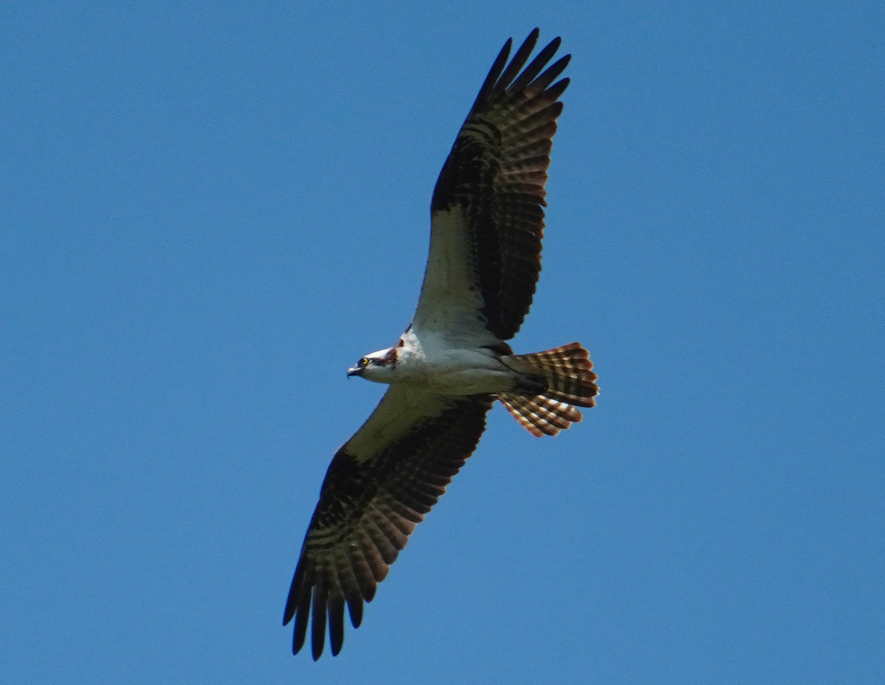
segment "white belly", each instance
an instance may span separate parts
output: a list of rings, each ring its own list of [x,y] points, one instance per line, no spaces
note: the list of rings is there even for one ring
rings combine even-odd
[[[402,383],[425,388],[430,391],[448,395],[465,395],[506,392],[512,390],[516,383],[516,374],[498,360],[494,352],[485,348],[473,349],[451,349],[426,340],[422,346],[414,337],[398,350],[400,354],[397,364],[395,383]]]

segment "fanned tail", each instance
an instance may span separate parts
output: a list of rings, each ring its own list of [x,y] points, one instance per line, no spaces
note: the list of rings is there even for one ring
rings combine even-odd
[[[574,407],[595,407],[594,397],[598,394],[597,375],[593,373],[588,351],[577,342],[542,352],[523,355],[504,356],[501,360],[511,368],[543,383],[545,389],[539,394],[531,395],[512,392],[499,394],[499,399],[523,427],[536,436],[555,435],[575,422],[581,421],[582,413]]]

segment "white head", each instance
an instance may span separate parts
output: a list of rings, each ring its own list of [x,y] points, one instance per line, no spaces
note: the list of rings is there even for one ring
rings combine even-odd
[[[358,363],[347,371],[347,376],[359,376],[371,381],[383,383],[390,383],[393,379],[397,358],[397,347],[393,347],[374,352],[361,358]]]

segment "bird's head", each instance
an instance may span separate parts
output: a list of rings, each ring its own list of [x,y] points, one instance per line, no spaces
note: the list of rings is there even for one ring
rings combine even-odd
[[[347,373],[348,377],[353,376],[359,376],[371,381],[383,383],[390,383],[392,379],[397,357],[397,352],[395,347],[374,352],[361,358],[356,365],[348,369]]]

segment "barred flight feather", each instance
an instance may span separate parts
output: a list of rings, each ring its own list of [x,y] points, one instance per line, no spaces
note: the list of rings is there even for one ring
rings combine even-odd
[[[476,395],[451,399],[438,415],[418,422],[408,434],[391,443],[381,443],[372,459],[361,462],[347,452],[348,444],[340,449],[330,464],[313,519],[307,533],[284,613],[284,623],[294,619],[293,650],[296,654],[304,646],[311,614],[311,650],[314,660],[322,654],[327,624],[333,655],[341,650],[344,632],[344,603],[348,605],[352,624],[357,627],[362,620],[363,602],[370,602],[414,529],[445,491],[446,486],[472,453],[485,427],[485,417],[494,400],[492,396]],[[391,388],[375,412],[402,411],[400,398],[395,388]]]
[[[558,101],[570,81],[566,78],[557,81],[570,60],[569,54],[547,66],[561,44],[558,38],[552,41],[524,68],[539,36],[535,29],[507,64],[511,41],[505,45],[489,73],[457,137],[436,184],[431,204],[433,235],[453,229],[446,217],[462,216],[466,238],[464,260],[470,263],[473,281],[464,287],[477,287],[481,296],[478,304],[488,329],[502,341],[514,337],[530,308],[540,271],[547,175],[556,121],[564,106]],[[442,273],[445,261],[437,259],[434,237],[415,321],[419,326],[428,322],[435,303],[446,296],[449,284]]]

